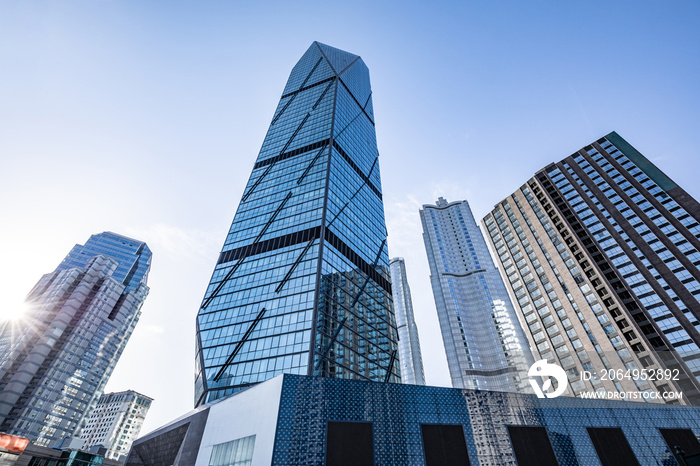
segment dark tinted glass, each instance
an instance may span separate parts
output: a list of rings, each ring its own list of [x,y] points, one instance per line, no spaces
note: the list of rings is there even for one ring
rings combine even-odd
[[[517,426],[508,426],[508,431],[510,436],[517,462],[519,466],[557,466],[558,463],[545,428],[543,427]]]
[[[342,422],[329,422],[328,425],[326,449],[326,466],[373,466],[373,446],[372,423]]]
[[[637,465],[639,464],[621,428],[587,428],[587,430],[601,462],[603,466]]]
[[[470,465],[463,429],[462,425],[421,425],[421,429],[426,463],[426,466],[461,465]]]

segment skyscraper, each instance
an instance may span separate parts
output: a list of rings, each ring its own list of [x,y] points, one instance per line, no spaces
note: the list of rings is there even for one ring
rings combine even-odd
[[[100,396],[140,316],[140,309],[149,291],[146,285],[152,254],[145,243],[109,232],[93,235],[84,245],[76,245],[55,271],[42,277],[27,297],[28,310],[21,320],[4,322],[0,335],[0,431],[30,439],[40,445],[47,446],[65,437],[78,436]]]
[[[548,165],[514,193],[497,205],[484,220],[489,236],[522,314],[528,324],[527,335],[540,357],[556,361],[569,372],[574,395],[586,390],[622,392],[683,391],[683,401],[699,402],[698,379],[700,372],[699,326],[700,300],[700,204],[616,133],[612,132],[557,163]],[[659,371],[674,376],[639,379],[600,377],[606,371]],[[587,370],[599,376],[582,381],[577,373]]]
[[[198,313],[195,394],[195,405],[212,401],[284,372],[365,380],[400,381],[396,329],[392,308],[386,235],[368,67],[358,56],[314,42],[295,66],[287,82],[238,207]]]
[[[452,382],[454,388],[462,388],[504,391],[528,391],[527,373],[532,357],[523,331],[519,323],[506,289],[488,251],[485,241],[475,221],[467,200],[448,203],[444,198],[439,198],[436,205],[424,205],[420,212],[423,229],[423,235],[431,273],[431,282]]]
[[[394,308],[399,338],[399,356],[401,363],[401,379],[403,383],[410,384],[425,385],[425,380],[418,332],[413,310],[412,301],[406,273],[404,258],[393,258],[390,262],[390,266]]]
[[[99,400],[80,436],[84,443],[83,449],[87,450],[94,446],[103,446],[106,450],[105,457],[116,460],[123,460],[128,453],[134,440],[137,438],[153,399],[132,390],[122,392],[103,394]]]

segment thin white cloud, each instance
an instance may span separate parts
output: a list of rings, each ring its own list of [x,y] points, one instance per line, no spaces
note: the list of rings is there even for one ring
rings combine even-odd
[[[211,251],[220,248],[222,239],[220,232],[205,231],[197,229],[187,229],[165,224],[156,224],[143,228],[131,228],[127,230],[127,235],[146,242],[154,253],[165,254],[191,260],[200,258],[204,255],[210,255]]]

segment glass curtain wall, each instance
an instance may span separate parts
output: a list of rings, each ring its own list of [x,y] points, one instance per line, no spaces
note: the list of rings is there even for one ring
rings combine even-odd
[[[195,397],[195,405],[212,401],[282,373],[307,374],[356,379],[398,381],[397,334],[393,315],[386,235],[368,67],[359,57],[315,41],[292,70],[247,184],[198,313]]]

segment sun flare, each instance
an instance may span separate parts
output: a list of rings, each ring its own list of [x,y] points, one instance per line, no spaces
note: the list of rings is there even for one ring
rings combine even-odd
[[[29,305],[23,301],[18,302],[3,302],[0,308],[0,322],[9,321],[18,321],[22,319],[29,309]]]

